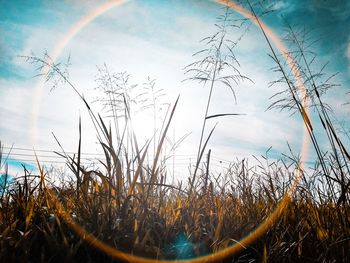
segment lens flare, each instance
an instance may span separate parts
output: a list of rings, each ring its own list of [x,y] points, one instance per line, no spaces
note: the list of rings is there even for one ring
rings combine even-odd
[[[74,222],[70,214],[66,212],[64,208],[57,198],[54,193],[50,194],[52,203],[56,206],[58,212],[70,227],[85,240],[103,252],[117,259],[130,262],[142,263],[161,262],[189,262],[193,263],[200,262],[212,262],[221,260],[237,253],[254,242],[268,230],[276,220],[290,200],[290,194],[294,192],[299,182],[302,172],[301,173],[302,166],[308,154],[309,142],[306,135],[307,128],[304,125],[303,144],[301,155],[302,156],[300,169],[297,169],[295,179],[289,191],[280,202],[272,214],[252,232],[237,243],[232,246],[211,254],[192,259],[184,260],[166,261],[144,258],[122,252],[104,243],[89,233],[82,227]],[[260,20],[258,21],[252,13],[240,5],[234,2],[225,0],[215,0],[216,3],[227,6],[240,14],[265,31],[266,36],[280,52],[288,64],[299,87],[302,94],[306,94],[304,85],[294,61],[292,57],[288,55],[288,50],[278,36],[265,24]],[[53,61],[57,60],[65,47],[79,32],[82,29],[95,19],[114,7],[119,6],[127,2],[126,0],[111,0],[95,9],[72,26],[54,48],[51,55]],[[33,145],[36,145],[37,135],[37,121],[45,79],[44,74],[48,72],[49,68],[44,68],[42,72],[43,76],[39,80],[36,86],[36,95],[32,110],[32,124],[31,128],[32,140]],[[303,107],[306,108],[306,101],[303,101]]]

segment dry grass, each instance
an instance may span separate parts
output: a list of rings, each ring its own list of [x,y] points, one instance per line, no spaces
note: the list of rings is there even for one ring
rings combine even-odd
[[[67,262],[71,261],[108,262],[114,261],[90,244],[70,228],[62,214],[62,207],[81,226],[100,240],[123,251],[151,258],[166,259],[186,259],[214,252],[234,244],[252,231],[271,213],[287,191],[294,175],[293,170],[280,163],[271,163],[268,168],[249,167],[244,161],[231,164],[227,173],[226,181],[219,182],[209,176],[208,186],[204,192],[204,184],[199,184],[191,195],[186,193],[186,188],[172,188],[159,184],[151,186],[137,183],[135,187],[122,175],[113,172],[109,178],[98,175],[98,171],[86,171],[81,167],[82,178],[80,186],[74,184],[52,188],[47,180],[44,172],[34,175],[24,171],[24,177],[11,186],[1,200],[0,255],[0,262]],[[249,247],[243,249],[239,255],[235,255],[227,261],[248,262],[343,262],[349,262],[350,228],[350,214],[349,199],[344,203],[336,205],[315,178],[320,175],[315,174],[306,182],[302,182],[291,196],[289,204],[283,211],[280,217],[266,233]],[[124,182],[120,189],[115,179],[117,174]],[[54,202],[57,197],[61,205]]]
[[[318,85],[302,47],[296,47],[301,58],[295,66],[302,69],[310,97],[321,119],[330,144],[330,152],[322,152],[310,122],[297,91],[294,81],[270,45],[273,58],[282,77],[277,83],[284,82],[290,85],[280,94],[288,96],[283,100],[272,106],[296,110],[307,128],[318,158],[314,171],[310,174],[302,171],[301,181],[293,192],[289,191],[300,169],[298,158],[291,154],[289,161],[271,161],[266,158],[257,159],[258,164],[252,166],[245,160],[233,162],[227,168],[225,173],[217,178],[201,164],[207,142],[203,137],[206,119],[210,117],[206,111],[194,175],[190,173],[189,182],[176,185],[168,184],[165,161],[167,157],[164,149],[168,130],[176,110],[177,100],[159,129],[154,128],[153,139],[140,146],[132,127],[131,108],[132,100],[125,90],[119,91],[116,87],[129,85],[122,75],[117,75],[114,83],[107,81],[112,79],[106,66],[100,80],[108,98],[106,106],[114,121],[113,128],[106,125],[104,120],[99,114],[95,114],[88,103],[57,65],[50,60],[31,57],[26,58],[41,68],[50,67],[46,77],[56,76],[71,87],[85,103],[104,154],[99,168],[87,168],[81,164],[81,139],[78,144],[77,155],[70,156],[62,150],[60,154],[66,161],[75,180],[63,182],[59,185],[54,185],[48,172],[37,161],[38,173],[32,175],[24,168],[23,175],[10,185],[2,185],[0,219],[0,262],[118,262],[118,260],[96,248],[91,240],[91,236],[119,250],[132,254],[154,259],[188,259],[213,253],[238,243],[260,225],[275,209],[284,197],[289,201],[278,218],[266,232],[247,247],[243,247],[239,253],[226,258],[222,262],[350,262],[350,192],[349,155],[334,127],[318,88],[327,86]],[[212,90],[218,73],[215,67],[206,80]],[[72,226],[73,221],[87,231],[83,235]],[[218,64],[221,54],[215,53],[210,63]],[[226,33],[221,27],[222,37],[217,40],[222,43]],[[205,166],[210,167],[210,150]],[[5,160],[0,149],[0,164]],[[7,167],[0,165],[6,175]],[[156,113],[155,105],[151,106]]]

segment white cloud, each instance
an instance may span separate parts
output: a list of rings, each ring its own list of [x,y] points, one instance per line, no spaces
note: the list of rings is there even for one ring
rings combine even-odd
[[[289,5],[286,1],[278,1],[274,3],[272,8],[275,10],[279,10],[287,8]]]

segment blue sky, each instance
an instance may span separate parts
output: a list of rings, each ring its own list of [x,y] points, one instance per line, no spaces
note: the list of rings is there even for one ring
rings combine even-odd
[[[178,138],[187,133],[192,133],[178,151],[178,155],[185,155],[187,159],[196,152],[208,88],[193,82],[183,82],[184,76],[182,68],[193,61],[191,55],[203,47],[199,40],[213,33],[215,18],[222,12],[221,7],[211,1],[198,0],[174,1],[131,1],[107,12],[88,25],[67,45],[60,58],[62,60],[70,54],[72,64],[69,69],[71,79],[83,94],[92,101],[95,95],[95,78],[97,71],[96,67],[106,63],[113,72],[128,71],[134,83],[143,83],[147,76],[157,79],[157,87],[164,89],[167,94],[166,100],[172,103],[180,92],[181,98],[172,133]],[[104,2],[91,0],[40,1],[0,0],[0,129],[0,140],[7,146],[14,144],[18,147],[57,150],[57,146],[50,132],[54,132],[69,152],[77,148],[77,130],[79,114],[83,116],[83,139],[85,152],[95,152],[99,150],[96,144],[96,137],[90,124],[83,105],[67,87],[61,87],[50,93],[50,84],[46,85],[38,119],[39,134],[37,145],[33,145],[30,132],[32,103],[36,85],[35,68],[18,57],[33,52],[39,56],[46,50],[50,51],[73,23]],[[236,87],[237,103],[232,99],[231,93],[219,86],[213,95],[212,113],[223,112],[246,113],[236,118],[221,118],[209,146],[215,156],[224,160],[262,154],[272,145],[271,158],[277,158],[281,152],[287,153],[287,140],[296,152],[300,151],[302,136],[302,126],[298,116],[289,117],[289,112],[265,111],[271,102],[270,98],[280,87],[268,88],[268,83],[278,76],[269,69],[274,66],[267,55],[269,51],[260,32],[252,26],[237,48],[237,56],[242,65],[241,71],[252,79],[254,83],[245,82]],[[334,107],[340,120],[346,120],[350,108],[343,103],[350,101],[349,89],[350,53],[350,1],[323,1],[281,0],[265,2],[272,3],[276,11],[265,17],[264,21],[279,34],[283,34],[283,20],[310,29],[313,37],[320,40],[313,46],[318,55],[316,68],[329,61],[327,73],[340,72],[334,81],[342,85],[327,94],[325,100]],[[136,116],[136,131],[141,136],[148,137],[144,124],[145,116]],[[19,166],[13,160],[10,166]],[[208,127],[212,127],[216,122],[210,122]],[[233,33],[232,37],[236,38],[238,33]]]

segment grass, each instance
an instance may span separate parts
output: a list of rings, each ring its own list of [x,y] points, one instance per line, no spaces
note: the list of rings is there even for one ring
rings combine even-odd
[[[37,160],[38,173],[33,174],[23,167],[23,176],[7,182],[6,158],[0,145],[0,165],[5,179],[1,182],[0,219],[0,262],[119,262],[123,260],[106,253],[98,247],[99,242],[130,254],[152,259],[185,260],[217,252],[236,244],[241,250],[222,259],[218,262],[350,262],[350,230],[349,155],[333,124],[322,96],[328,87],[326,82],[320,84],[319,74],[312,73],[311,63],[292,26],[289,35],[298,49],[292,53],[299,55],[295,65],[303,75],[309,96],[304,98],[298,93],[297,84],[290,76],[288,66],[283,64],[267,38],[274,62],[282,78],[274,83],[284,82],[287,86],[277,97],[283,95],[270,107],[296,111],[304,122],[318,158],[313,171],[308,172],[301,170],[299,158],[291,153],[287,160],[270,161],[267,157],[256,158],[256,165],[250,165],[246,159],[230,163],[224,173],[216,178],[210,171],[210,149],[206,161],[202,163],[207,142],[213,133],[214,128],[204,140],[206,119],[235,114],[227,113],[209,116],[210,94],[208,99],[194,174],[190,174],[188,183],[169,184],[164,163],[168,157],[164,149],[167,139],[167,134],[177,107],[178,98],[158,128],[154,120],[154,138],[140,144],[133,131],[132,114],[132,99],[129,95],[128,78],[125,74],[112,75],[106,66],[100,69],[100,82],[107,99],[105,105],[112,116],[113,125],[107,126],[104,118],[96,113],[63,71],[48,58],[26,57],[29,61],[49,70],[46,77],[56,76],[74,90],[84,103],[94,125],[99,142],[104,154],[97,169],[81,165],[81,142],[79,138],[77,154],[69,155],[62,149],[58,154],[66,161],[74,180],[62,180],[58,185],[53,183],[50,172],[45,170]],[[316,136],[302,101],[310,100],[323,124],[330,146],[330,152],[321,152],[319,140]],[[217,70],[224,57],[221,48],[216,48],[215,39],[210,39],[214,49],[213,60],[208,60],[214,67],[210,73],[201,68],[193,78],[198,81],[206,74],[211,94],[221,73]],[[274,212],[282,200],[288,201],[279,216],[263,234],[247,245],[242,244],[242,239],[251,233]],[[226,27],[219,27],[220,32],[217,44],[221,47],[226,34]],[[145,103],[156,114],[155,93],[151,104]],[[150,90],[155,91],[154,82],[149,80]],[[292,187],[298,175],[300,180],[296,187]],[[259,17],[249,5],[258,22]],[[243,78],[235,67],[238,78]],[[228,22],[226,12],[223,21]],[[82,132],[79,124],[80,137]]]
[[[271,214],[283,196],[287,194],[294,175],[293,169],[282,163],[270,163],[268,168],[249,167],[246,161],[230,164],[226,180],[220,182],[210,177],[208,188],[201,185],[189,196],[184,187],[168,187],[162,184],[154,185],[149,192],[140,187],[130,190],[133,184],[126,183],[118,192],[118,184],[109,179],[87,178],[86,171],[82,170],[84,177],[79,188],[73,183],[54,187],[50,185],[44,173],[36,175],[24,171],[24,177],[17,181],[1,200],[1,243],[0,262],[53,262],[86,261],[113,262],[112,258],[101,252],[71,227],[65,213],[88,232],[100,240],[125,252],[155,259],[185,259],[214,252],[234,244],[254,230],[267,217]],[[349,258],[350,214],[349,203],[337,205],[329,197],[328,189],[322,189],[318,181],[320,174],[314,173],[309,180],[301,183],[290,197],[290,201],[278,219],[264,235],[248,247],[243,248],[239,254],[229,258],[225,262],[231,262],[234,258],[238,262],[260,262],[264,260],[271,262],[347,262]]]

